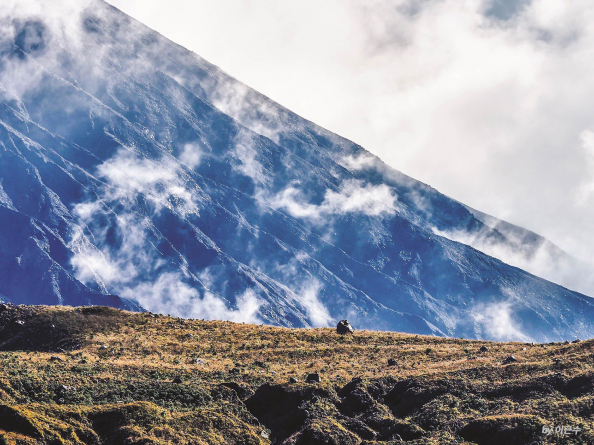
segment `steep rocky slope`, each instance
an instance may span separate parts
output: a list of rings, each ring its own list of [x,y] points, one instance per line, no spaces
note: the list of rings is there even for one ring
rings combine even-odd
[[[269,323],[284,326],[327,326],[346,316],[359,327],[472,338],[535,341],[561,340],[594,336],[594,303],[591,299],[520,270],[447,237],[452,233],[477,234],[495,244],[517,246],[517,240],[477,219],[465,206],[390,168],[362,148],[303,119],[223,73],[215,67],[101,1],[68,2],[39,2],[37,10],[2,9],[0,47],[0,299],[20,304],[103,304],[192,317]]]

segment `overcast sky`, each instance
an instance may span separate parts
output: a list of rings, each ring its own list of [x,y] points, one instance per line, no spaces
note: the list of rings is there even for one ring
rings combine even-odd
[[[113,5],[222,68],[231,75],[301,115],[364,146],[392,166],[473,207],[541,233],[571,253],[594,264],[594,3],[590,0],[517,0],[109,0]]]

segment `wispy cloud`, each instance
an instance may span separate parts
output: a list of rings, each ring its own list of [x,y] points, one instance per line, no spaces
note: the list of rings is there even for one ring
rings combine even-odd
[[[444,231],[433,228],[434,233],[454,241],[469,245],[478,250],[501,261],[568,288],[589,295],[594,295],[594,280],[593,269],[587,263],[583,263],[571,257],[550,242],[543,240],[537,242],[521,239],[516,240],[512,237],[503,237],[487,225],[481,230],[477,231],[455,230]]]
[[[475,328],[480,337],[500,341],[531,341],[532,339],[523,333],[517,319],[514,315],[514,305],[508,301],[494,303],[483,305],[478,305],[474,307],[472,312],[476,328]]]
[[[265,201],[273,208],[284,210],[294,217],[309,219],[315,222],[320,222],[331,216],[352,213],[357,213],[372,216],[379,216],[394,215],[397,211],[397,198],[393,190],[385,184],[375,185],[366,183],[362,180],[350,179],[343,182],[337,192],[327,188],[323,200],[319,205],[308,203],[299,189],[295,187],[288,187],[272,197],[265,197]]]
[[[97,168],[97,176],[105,182],[93,197],[76,205],[72,210],[82,228],[71,235],[70,246],[75,253],[71,260],[77,278],[85,283],[98,285],[104,290],[138,302],[145,308],[152,311],[186,317],[251,322],[261,321],[257,313],[263,303],[250,288],[237,296],[234,306],[207,289],[211,280],[206,270],[197,278],[186,271],[181,258],[179,264],[172,263],[174,258],[165,259],[156,246],[159,236],[150,219],[167,207],[182,217],[199,213],[198,191],[189,189],[183,181],[183,172],[180,167],[169,159],[149,160],[123,148]],[[143,209],[137,205],[140,196],[153,205]],[[189,150],[187,145],[183,153]]]

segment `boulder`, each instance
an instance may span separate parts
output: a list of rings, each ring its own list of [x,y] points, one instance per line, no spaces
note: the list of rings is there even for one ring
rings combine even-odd
[[[354,329],[347,320],[341,320],[337,325],[336,332],[341,335],[349,334],[353,334],[354,333]]]
[[[515,356],[511,355],[510,354],[503,362],[503,364],[508,364],[513,363],[518,361],[518,360]]]
[[[389,360],[388,358],[388,366],[393,367],[393,366],[397,366],[397,362],[394,358],[390,358]]]
[[[489,348],[486,346],[480,346],[482,347],[478,350],[482,353],[490,352],[490,348]]]
[[[319,374],[317,373],[312,373],[308,375],[306,379],[306,383],[317,383],[321,382],[321,378]]]
[[[299,382],[298,379],[294,378],[296,377],[292,377],[289,379],[289,383],[294,384],[298,383]]]

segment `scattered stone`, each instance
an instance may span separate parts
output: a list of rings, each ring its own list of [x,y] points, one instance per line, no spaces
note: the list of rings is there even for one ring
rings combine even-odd
[[[262,430],[261,435],[264,439],[269,439],[269,434],[266,430]]]
[[[98,348],[101,350],[106,350],[108,349],[107,345],[102,345]]]
[[[60,398],[58,401],[59,404],[63,404],[65,403],[65,399],[64,398]]]
[[[481,346],[481,349],[480,347],[479,352],[483,353],[490,352],[490,348],[486,346]]]
[[[23,325],[25,325],[25,322],[21,320],[16,320],[15,323],[22,326]]]
[[[194,337],[195,336],[191,333],[189,333],[185,335],[185,338],[189,339],[193,339]]]
[[[297,378],[293,377],[292,377],[289,379],[289,383],[294,384],[295,384],[299,382]]]
[[[72,392],[76,392],[76,388],[72,386],[62,385],[60,385],[57,392],[58,392],[61,394]]]
[[[58,356],[51,356],[50,358],[50,362],[51,361],[63,362],[64,360],[64,359]]]
[[[9,310],[9,306],[6,304],[0,304],[0,313],[2,313]]]
[[[88,360],[86,359],[82,359],[78,362],[81,364],[87,364],[88,362]]]
[[[181,378],[181,377],[177,376],[179,377],[175,377],[173,381],[174,384],[182,384],[183,382]]]
[[[570,342],[566,340],[566,341],[563,342],[564,345],[566,345],[570,344]]]
[[[307,376],[306,381],[308,383],[317,383],[321,382],[321,378],[319,374],[317,373],[312,373]]]
[[[395,359],[391,358],[389,359],[388,360],[388,366],[397,366],[397,361]]]
[[[229,371],[230,374],[238,374],[242,371],[238,368],[234,368]]]
[[[582,341],[579,339],[575,339],[577,340],[572,341],[572,343],[578,343]]]
[[[503,364],[508,364],[513,363],[518,361],[518,360],[515,356],[511,355],[510,354],[503,362]]]
[[[347,320],[341,320],[337,325],[336,332],[341,335],[349,334],[353,334],[354,333],[354,329]]]
[[[522,350],[522,351],[526,351],[527,349],[525,346]]]
[[[198,358],[196,359],[195,360],[195,364],[201,365],[205,365],[207,363],[202,359]]]

